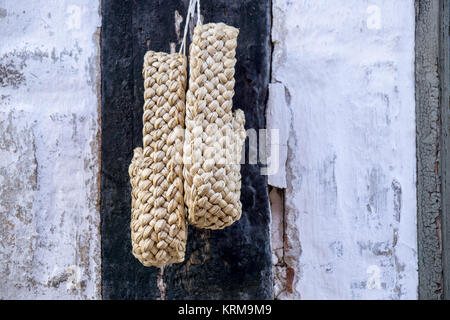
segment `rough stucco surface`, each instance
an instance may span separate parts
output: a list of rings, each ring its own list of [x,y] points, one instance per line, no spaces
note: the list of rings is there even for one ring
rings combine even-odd
[[[85,0],[43,1],[0,1],[0,262],[0,299],[55,299],[100,298],[100,251],[98,197],[99,178],[98,134],[99,34],[100,21],[98,1]]]
[[[283,289],[276,285],[276,298],[331,299],[413,299],[417,297],[416,188],[414,73],[414,1],[308,0],[297,1],[273,0],[273,39],[274,44],[272,82],[279,82],[285,86],[287,104],[291,114],[290,134],[288,142],[287,181],[285,200],[285,248],[284,252],[285,274],[275,275],[275,279],[288,279]]]

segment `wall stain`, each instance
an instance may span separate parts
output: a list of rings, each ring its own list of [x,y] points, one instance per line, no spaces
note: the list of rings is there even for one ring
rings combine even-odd
[[[343,243],[340,241],[335,241],[331,243],[330,243],[329,247],[338,258],[342,257],[344,252]]]
[[[39,49],[35,49],[34,51],[26,50],[14,50],[8,53],[3,54],[0,58],[0,87],[11,87],[15,89],[19,88],[19,86],[25,83],[26,79],[25,75],[23,71],[27,64],[27,60],[30,59],[38,60],[42,62],[44,58],[48,57],[48,53],[43,51]]]
[[[373,255],[378,256],[382,256],[391,257],[393,253],[391,244],[389,241],[385,242],[380,241],[378,242],[374,242],[370,240],[366,241],[358,241],[357,243],[361,256],[363,251],[368,251],[372,253]]]
[[[320,184],[320,188],[316,198],[320,200],[320,204],[326,208],[331,208],[330,212],[332,212],[335,216],[337,207],[337,185],[335,172],[335,168],[337,156],[336,154],[331,155],[333,156],[327,157],[318,171],[318,180]]]
[[[16,89],[26,83],[26,76],[24,71],[27,66],[27,62],[31,59],[37,61],[42,62],[46,59],[50,58],[55,63],[59,61],[64,61],[65,57],[69,57],[77,62],[78,62],[80,54],[82,50],[76,42],[75,47],[76,51],[65,48],[58,53],[55,48],[49,53],[38,48],[31,50],[26,49],[20,50],[16,50],[3,54],[0,58],[0,87],[10,87]],[[94,68],[92,65],[94,64],[93,60],[89,60],[89,68]],[[96,78],[92,76],[93,70],[88,70],[92,78]],[[40,78],[36,75],[29,73],[36,78]]]
[[[9,86],[13,88],[18,88],[20,84],[21,84],[25,81],[25,77],[21,70],[24,67],[17,67],[13,60],[5,61],[0,60],[0,87],[7,87]]]
[[[293,284],[295,273],[295,272],[294,268],[290,267],[287,267],[286,270],[286,288],[287,292],[292,293],[293,293]]]
[[[381,168],[377,167],[372,168],[367,177],[367,184],[368,202],[366,206],[368,214],[367,217],[366,216],[368,225],[376,229],[380,228],[383,224],[382,223],[382,216],[387,210],[387,201],[388,189],[385,185],[385,175]]]
[[[395,178],[392,182],[391,187],[394,192],[394,205],[395,221],[400,222],[401,213],[402,201],[402,190],[401,185]]]
[[[6,113],[0,112],[0,244],[0,261],[5,262],[0,265],[0,281],[5,287],[0,290],[0,298],[7,298],[13,296],[17,287],[23,286],[32,288],[32,284],[27,276],[33,267],[32,258],[35,247],[35,240],[33,219],[35,214],[32,209],[34,197],[34,192],[37,188],[37,171],[36,148],[34,138],[33,124],[26,121],[28,115],[23,112],[13,111]]]

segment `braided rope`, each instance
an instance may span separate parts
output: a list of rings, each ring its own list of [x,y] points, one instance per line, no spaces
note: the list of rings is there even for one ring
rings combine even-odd
[[[234,93],[235,51],[237,44],[238,29],[221,23],[215,24],[196,25],[190,49],[190,72],[189,89],[187,94],[186,125],[184,149],[184,167],[183,171],[185,194],[185,203],[189,209],[188,222],[196,227],[211,229],[223,229],[241,218],[242,206],[240,200],[241,179],[239,162],[242,146],[245,140],[245,131],[244,126],[245,118],[242,110],[237,110],[233,118],[232,109],[232,100]]]
[[[171,54],[149,51],[145,54],[143,73],[145,91],[144,95],[143,134],[143,148],[136,148],[129,168],[130,182],[132,186],[132,204],[131,233],[133,254],[143,265],[161,267],[167,264],[182,262],[185,256],[186,236],[186,227],[183,195],[182,164],[183,134],[185,111],[186,70],[187,64],[186,57],[180,54]]]

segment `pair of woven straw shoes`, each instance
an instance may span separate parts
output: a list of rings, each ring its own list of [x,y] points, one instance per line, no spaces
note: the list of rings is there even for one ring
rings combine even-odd
[[[149,51],[145,54],[143,72],[144,82],[143,147],[135,149],[129,171],[132,193],[131,233],[133,254],[143,265],[161,267],[168,264],[177,263],[184,261],[187,235],[187,222],[199,228],[212,229],[222,229],[240,219],[242,211],[240,199],[241,180],[240,169],[241,150],[246,136],[244,127],[245,119],[242,109],[232,112],[232,100],[234,93],[235,54],[239,30],[220,22],[195,26],[190,48],[189,63],[190,70],[189,89],[186,94],[187,70],[187,57],[181,53],[168,53]],[[186,217],[185,205],[188,212]]]

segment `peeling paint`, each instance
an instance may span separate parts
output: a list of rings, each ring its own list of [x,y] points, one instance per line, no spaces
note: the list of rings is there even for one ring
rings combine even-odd
[[[10,86],[14,88],[18,88],[20,84],[22,84],[25,80],[24,74],[18,68],[12,60],[6,61],[2,61],[5,59],[0,59],[3,63],[0,63],[0,85],[1,87],[5,87]]]
[[[417,152],[418,194],[418,247],[419,255],[418,259],[419,275],[419,298],[424,299],[441,299],[443,292],[443,276],[441,230],[441,193],[442,187],[440,173],[440,159],[441,155],[440,134],[440,96],[439,53],[440,48],[439,29],[440,18],[439,14],[441,2],[429,0],[416,0],[415,3],[417,15],[416,20],[416,45],[415,49],[416,57],[415,71],[416,85]]]
[[[97,299],[101,297],[101,270],[99,216],[99,137],[100,133],[99,118],[100,99],[99,42],[100,17],[98,12],[99,2],[84,0],[78,1],[66,0],[53,5],[41,0],[32,3],[12,2],[7,5],[8,19],[0,19],[0,38],[9,40],[0,48],[0,99],[3,109],[0,114],[0,242],[8,245],[0,245],[0,260],[5,261],[0,268],[0,299]],[[70,17],[70,27],[66,23],[66,17]],[[73,6],[79,8],[78,16]]]

